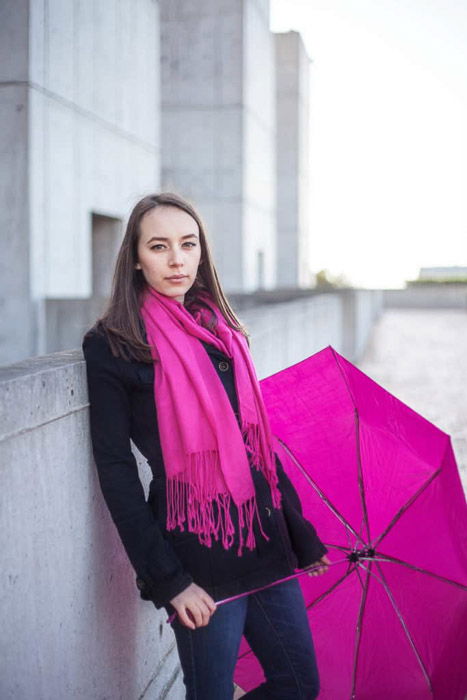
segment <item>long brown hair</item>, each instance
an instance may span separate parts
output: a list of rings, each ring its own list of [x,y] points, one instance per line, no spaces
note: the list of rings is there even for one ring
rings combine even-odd
[[[228,324],[248,337],[247,331],[237,318],[222,289],[214,264],[203,221],[193,206],[186,200],[174,193],[164,192],[143,197],[134,207],[129,217],[125,234],[118,255],[114,272],[110,299],[104,314],[96,322],[93,328],[107,336],[113,354],[128,360],[133,359],[146,362],[152,361],[150,347],[144,337],[144,327],[140,313],[141,296],[147,284],[142,271],[134,268],[137,261],[137,245],[141,234],[140,223],[143,216],[149,211],[157,207],[166,206],[176,207],[188,213],[198,224],[201,250],[201,258],[195,282],[185,295],[184,304],[188,308],[197,297],[198,292],[204,290],[210,293]]]

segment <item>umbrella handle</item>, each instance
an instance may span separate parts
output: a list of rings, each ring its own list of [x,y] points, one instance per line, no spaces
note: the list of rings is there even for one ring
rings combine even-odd
[[[309,573],[315,569],[322,568],[323,564],[322,563],[306,568],[286,577],[279,579],[260,587],[223,599],[219,601],[215,601],[216,606],[218,606],[241,598],[279,584]],[[172,623],[175,619],[178,613],[174,612],[167,618],[166,623]],[[349,561],[345,558],[337,561],[332,562],[327,566],[338,564]]]

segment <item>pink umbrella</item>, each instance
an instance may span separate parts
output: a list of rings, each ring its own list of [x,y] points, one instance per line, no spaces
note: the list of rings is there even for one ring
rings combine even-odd
[[[320,699],[337,700],[350,698],[380,700],[436,698],[440,700],[463,700],[467,690],[467,508],[449,436],[378,385],[329,346],[307,359],[260,382],[281,460],[301,497],[305,516],[312,522],[329,550],[329,558],[336,563],[321,577],[299,577],[308,607],[321,680]],[[250,690],[262,681],[262,671],[244,641],[234,679],[243,689]]]

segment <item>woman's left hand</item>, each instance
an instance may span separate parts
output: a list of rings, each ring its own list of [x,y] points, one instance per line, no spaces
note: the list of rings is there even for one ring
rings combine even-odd
[[[321,575],[327,572],[331,562],[325,553],[321,558],[321,559],[315,562],[306,568],[319,567],[314,570],[309,572],[307,576],[316,576]]]

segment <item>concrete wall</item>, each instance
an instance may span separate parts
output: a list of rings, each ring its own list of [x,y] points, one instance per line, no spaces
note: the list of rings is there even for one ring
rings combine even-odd
[[[448,266],[444,267],[438,266],[436,267],[421,267],[419,271],[418,279],[425,280],[425,279],[438,280],[467,278],[467,266]]]
[[[165,622],[165,614],[157,611],[152,604],[139,598],[131,568],[103,499],[92,458],[88,424],[88,407],[84,362],[80,351],[76,350],[36,358],[0,369],[0,399],[3,419],[0,428],[0,550],[2,554],[1,580],[0,693],[2,700],[58,700],[78,698],[124,700],[161,699],[182,700],[184,693],[172,632]],[[243,309],[240,314],[253,335],[252,349],[260,378],[331,344],[340,352],[363,347],[380,309],[378,293],[347,290]],[[356,332],[349,338],[347,313],[353,309],[352,316],[357,321]],[[140,476],[147,490],[149,469],[140,459]]]
[[[31,2],[7,0],[2,6],[0,28],[0,112],[2,116],[1,145],[8,158],[1,171],[6,187],[0,190],[0,238],[3,251],[7,252],[5,273],[0,279],[0,294],[4,332],[0,341],[0,364],[46,351],[46,298],[86,298],[92,295],[92,212],[122,220],[138,198],[159,188],[159,96],[158,87],[159,45],[158,4],[151,0],[91,3],[63,2]],[[34,322],[29,321],[29,307],[34,311]]]
[[[280,285],[306,284],[307,187],[308,127],[307,82],[309,61],[297,32],[288,33],[277,67],[284,61],[282,79],[276,84],[275,35],[269,31],[269,0],[202,0],[196,3],[147,0],[114,0],[93,3],[4,0],[0,17],[0,148],[4,155],[0,172],[0,243],[3,253],[0,271],[0,310],[3,318],[0,339],[0,365],[69,346],[69,337],[55,345],[57,318],[76,311],[77,317],[66,321],[77,327],[90,326],[89,308],[105,293],[117,243],[121,240],[123,223],[137,199],[151,191],[173,189],[193,200],[205,217],[221,279],[227,291],[247,292],[270,288]],[[277,207],[281,213],[283,240],[277,254]],[[279,142],[276,130],[276,109],[282,105]],[[282,184],[276,188],[278,162],[281,169]],[[287,157],[285,142],[292,145],[292,158]],[[276,104],[276,87],[280,84],[282,93]],[[276,158],[277,142],[284,150]],[[285,199],[276,200],[277,192],[284,193]]]
[[[161,32],[161,181],[163,190],[176,190],[197,204],[212,235],[210,237],[216,259],[228,286],[241,288],[242,244],[242,220],[240,203],[242,188],[242,121],[241,117],[243,36],[241,3],[228,0],[216,8],[213,3],[203,0],[195,5],[190,3],[175,3],[170,0],[160,0]]]
[[[88,407],[84,364],[80,350],[32,359],[0,370],[2,414],[1,432],[0,547],[2,554],[1,580],[0,693],[2,700],[61,700],[68,698],[127,700],[184,697],[172,631],[164,622],[165,616],[150,603],[139,599],[133,574],[101,495],[92,459],[88,426]],[[141,468],[143,481],[147,482],[148,468]]]
[[[384,304],[385,308],[467,308],[467,284],[459,283],[436,284],[423,284],[410,286],[405,289],[399,290],[384,290],[383,294]]]
[[[378,290],[362,290],[345,289],[323,294],[316,290],[274,290],[260,294],[237,294],[229,295],[232,304],[246,325],[253,330],[252,350],[262,348],[257,354],[258,369],[262,377],[292,363],[299,361],[319,349],[330,344],[352,361],[361,355],[374,322],[382,309],[382,292]],[[98,297],[88,300],[48,300],[47,305],[47,332],[51,350],[65,350],[80,346],[83,334],[91,325],[90,319],[96,319],[104,310],[107,299]]]
[[[310,286],[309,255],[309,194],[310,188],[309,173],[309,81],[310,61],[299,33],[295,31],[275,34],[276,66],[276,103],[277,125],[276,138],[277,160],[276,199],[277,207],[277,285],[281,287]]]
[[[97,318],[103,314],[107,305],[107,298],[101,297],[94,297],[87,300],[61,299],[46,301],[46,310],[47,352],[55,352],[80,347],[83,336]]]
[[[34,344],[35,331],[34,324],[34,309],[30,294],[31,274],[31,254],[29,228],[30,206],[29,200],[28,165],[29,151],[28,128],[30,107],[28,81],[29,46],[28,41],[28,0],[9,0],[1,3],[0,10],[0,148],[1,157],[0,174],[0,305],[1,328],[0,333],[0,363],[14,360],[27,355]]]
[[[161,77],[162,189],[176,190],[194,202],[203,213],[210,234],[217,266],[225,288],[230,291],[249,291],[261,286],[272,287],[275,279],[275,126],[273,38],[269,28],[269,0],[223,0],[219,3],[205,0],[195,3],[176,3],[171,0],[161,0]]]
[[[382,306],[382,296],[379,290],[356,290],[350,289],[326,293],[315,292],[280,302],[280,292],[270,294],[270,302],[243,308],[241,299],[233,304],[242,321],[251,332],[251,349],[254,356],[258,376],[262,378],[302,360],[326,346],[331,345],[352,362],[358,361],[366,346],[373,326],[381,314]]]
[[[274,38],[269,29],[269,0],[242,0],[244,36],[243,41],[243,107],[242,111],[243,129],[242,160],[243,182],[242,200],[243,212],[243,291],[251,291],[259,288],[268,289],[276,286],[277,245],[276,240],[276,129],[275,98],[275,61]],[[228,238],[224,244],[228,247]]]

